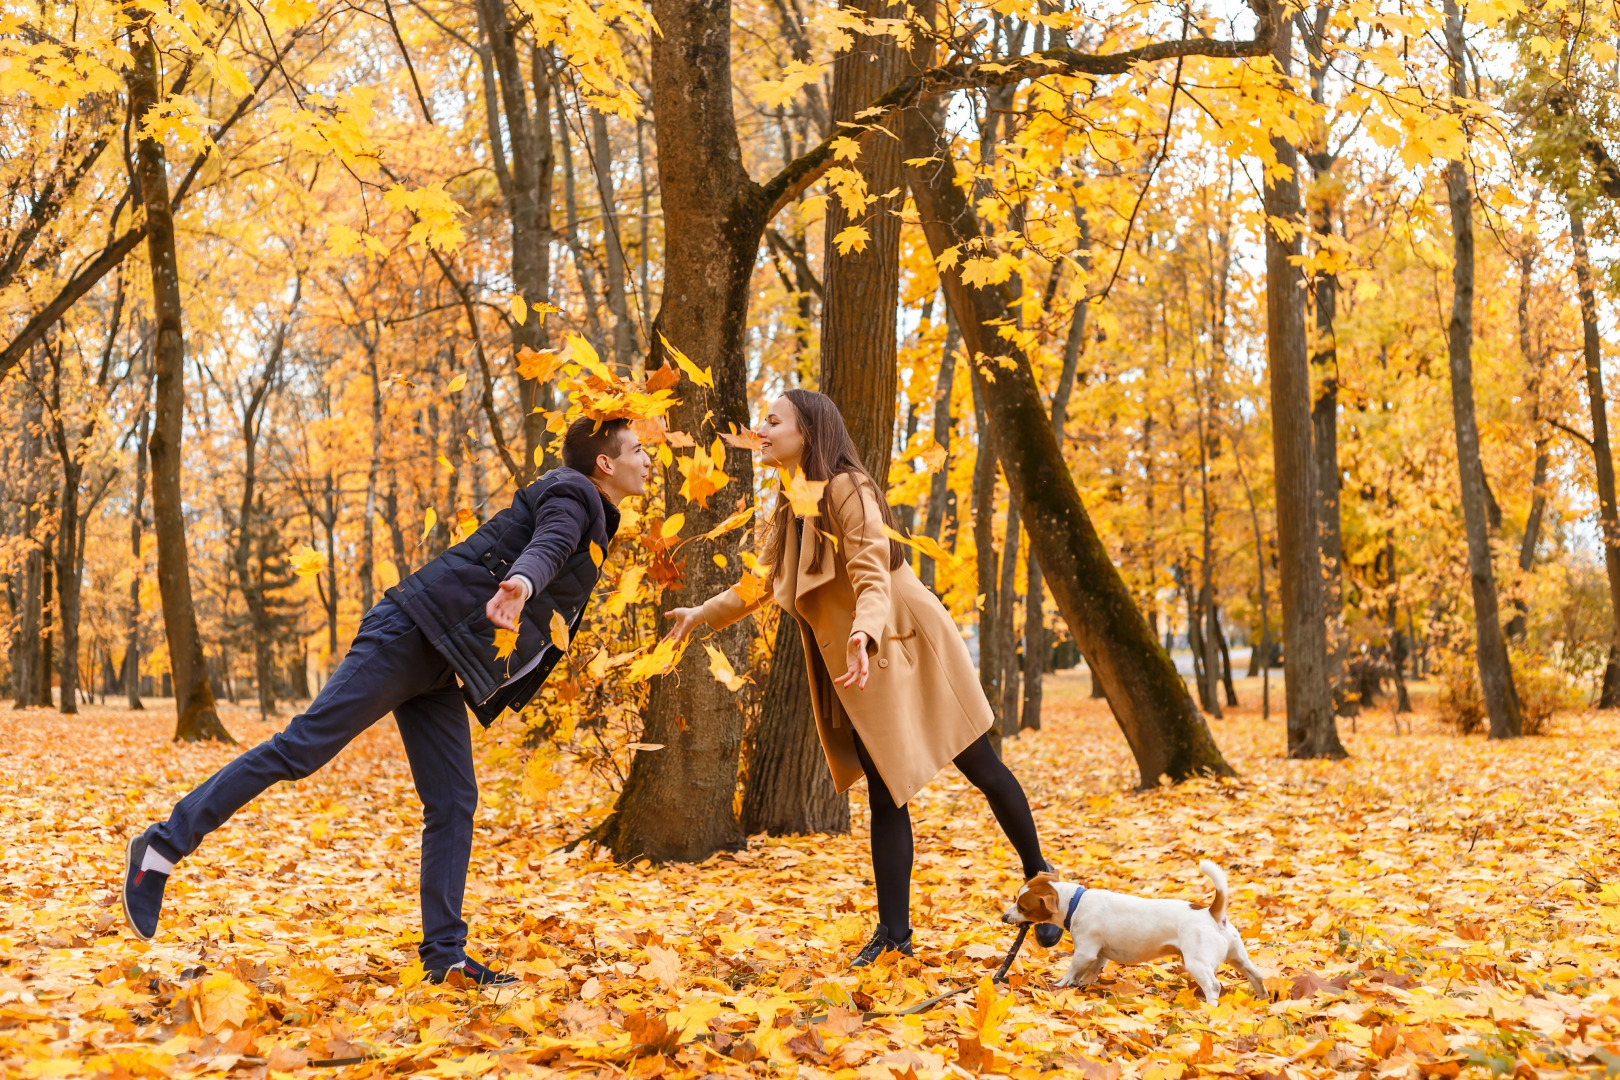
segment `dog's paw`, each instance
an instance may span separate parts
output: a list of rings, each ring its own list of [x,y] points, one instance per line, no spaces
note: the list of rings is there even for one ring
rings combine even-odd
[[[1069,988],[1078,985],[1077,980],[1071,976],[1066,975],[1053,984],[1057,988]]]

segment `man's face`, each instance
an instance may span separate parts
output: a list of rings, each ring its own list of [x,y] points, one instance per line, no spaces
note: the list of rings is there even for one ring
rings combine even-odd
[[[616,503],[627,497],[644,495],[652,461],[633,430],[626,429],[619,433],[619,451],[616,457],[610,458],[604,454],[597,457],[596,477],[603,489]]]

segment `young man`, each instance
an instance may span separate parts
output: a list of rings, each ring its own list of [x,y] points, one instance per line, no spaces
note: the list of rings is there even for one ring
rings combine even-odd
[[[149,941],[157,932],[164,888],[176,864],[243,806],[276,782],[308,777],[383,715],[393,712],[424,809],[420,884],[423,930],[420,957],[431,981],[495,986],[515,981],[466,957],[466,925],[461,914],[477,798],[467,709],[486,727],[506,709],[520,709],[531,700],[562,654],[549,640],[554,611],[576,632],[599,573],[599,564],[620,522],[619,501],[644,492],[651,461],[626,421],[578,420],[569,426],[563,441],[563,464],[516,494],[510,507],[394,587],[366,614],[346,656],[311,705],[274,737],[237,757],[178,803],[167,820],[129,840],[122,899],[127,922],[138,936]],[[495,628],[517,629],[517,644],[505,658],[497,655]]]

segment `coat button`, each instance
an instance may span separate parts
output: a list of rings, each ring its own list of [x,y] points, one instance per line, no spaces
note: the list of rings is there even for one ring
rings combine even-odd
[[[886,668],[889,666],[889,662],[888,658],[880,658],[878,661],[878,666],[881,668]]]

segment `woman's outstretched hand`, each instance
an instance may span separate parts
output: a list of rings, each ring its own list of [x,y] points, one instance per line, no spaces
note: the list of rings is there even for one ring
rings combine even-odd
[[[674,609],[664,613],[665,617],[674,620],[672,625],[665,635],[666,640],[672,639],[678,643],[683,640],[699,625],[704,622],[701,607],[687,607]]]
[[[855,631],[849,638],[847,650],[846,675],[833,681],[847,688],[864,689],[869,675],[869,662],[867,652],[868,637],[865,632]]]

